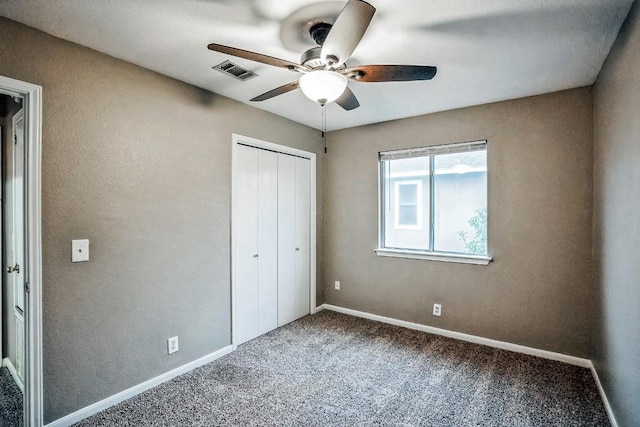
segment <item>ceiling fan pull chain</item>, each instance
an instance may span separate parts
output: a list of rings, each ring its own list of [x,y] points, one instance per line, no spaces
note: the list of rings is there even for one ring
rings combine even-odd
[[[327,146],[326,125],[326,104],[321,104],[322,112],[322,122],[321,127],[322,131],[322,135],[324,143],[324,152],[326,155],[327,151]]]

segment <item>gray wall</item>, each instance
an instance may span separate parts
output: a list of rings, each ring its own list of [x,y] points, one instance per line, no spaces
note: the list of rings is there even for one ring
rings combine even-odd
[[[230,217],[231,133],[237,133],[318,153],[318,192],[322,195],[323,154],[320,132],[61,40],[0,17],[0,74],[43,86],[44,103],[42,185],[43,245],[44,367],[45,419],[46,423],[230,344]],[[70,240],[83,237],[91,240],[91,262],[75,264],[70,263]],[[180,337],[180,352],[166,356],[166,338],[176,335]],[[322,273],[322,215],[318,215],[318,272]],[[324,210],[319,196],[318,213]]]
[[[592,95],[589,87],[569,91],[412,118],[335,132],[329,135],[325,191],[325,299],[327,303],[442,328],[583,357],[590,357],[592,314],[591,224],[592,220]],[[488,267],[430,261],[378,257],[374,252],[378,237],[378,152],[387,150],[488,139],[488,172],[489,254],[495,259]],[[439,318],[431,316],[433,303],[441,303],[443,316]],[[341,280],[341,291],[333,290],[333,280]]]
[[[640,426],[640,260],[637,252],[640,247],[640,71],[640,4],[636,1],[596,82],[594,89],[594,257],[598,279],[596,283],[596,300],[593,359],[594,363],[615,415],[620,426]]]

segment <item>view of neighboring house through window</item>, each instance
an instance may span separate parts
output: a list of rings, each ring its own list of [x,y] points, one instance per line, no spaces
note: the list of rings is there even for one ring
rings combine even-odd
[[[422,181],[418,180],[397,180],[395,183],[395,206],[394,208],[395,228],[400,229],[422,229],[422,192],[421,194]]]
[[[406,250],[430,253],[487,255],[487,160],[486,141],[392,151],[380,153],[380,185],[381,199],[380,244],[382,249]]]

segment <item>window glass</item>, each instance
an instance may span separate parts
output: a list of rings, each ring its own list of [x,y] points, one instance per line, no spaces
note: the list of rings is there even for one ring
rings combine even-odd
[[[380,153],[380,182],[382,218],[380,234],[382,248],[415,250],[427,252],[487,255],[487,161],[486,140],[473,143],[468,143]]]
[[[434,156],[434,251],[478,254],[483,255],[487,253],[487,229],[486,225],[487,185],[487,174],[486,151],[478,151],[438,155]]]
[[[385,237],[384,242],[385,246],[391,248],[429,250],[429,211],[428,207],[430,182],[429,175],[429,157],[423,157],[413,158],[384,161],[383,166],[385,202]]]

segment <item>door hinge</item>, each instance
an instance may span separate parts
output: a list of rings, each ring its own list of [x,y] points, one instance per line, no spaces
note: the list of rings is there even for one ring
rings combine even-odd
[[[17,135],[14,134],[14,144],[17,145]]]
[[[26,293],[30,293],[30,287],[29,282],[25,282],[25,286],[24,288]]]

